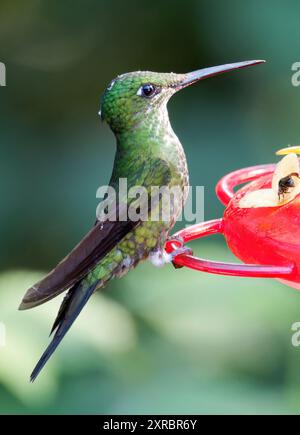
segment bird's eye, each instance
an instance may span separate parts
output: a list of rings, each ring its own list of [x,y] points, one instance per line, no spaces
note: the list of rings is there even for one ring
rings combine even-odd
[[[157,92],[157,88],[152,84],[143,84],[139,89],[137,94],[143,97],[150,98],[154,96]]]

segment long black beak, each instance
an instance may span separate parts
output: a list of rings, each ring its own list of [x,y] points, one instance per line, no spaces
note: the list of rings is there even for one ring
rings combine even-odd
[[[181,82],[177,83],[176,88],[181,89],[203,79],[231,71],[244,68],[258,64],[265,63],[265,60],[250,60],[252,61],[247,61],[210,67],[198,70],[185,74],[185,78]]]

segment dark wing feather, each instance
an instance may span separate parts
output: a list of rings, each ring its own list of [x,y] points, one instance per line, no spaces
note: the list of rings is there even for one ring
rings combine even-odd
[[[98,222],[82,240],[71,252],[68,256],[63,259],[47,276],[30,288],[26,293],[19,308],[21,310],[28,309],[39,305],[53,298],[73,285],[85,276],[117,243],[121,241],[124,236],[140,223],[139,222],[125,221],[113,221]]]
[[[74,249],[44,278],[29,289],[26,293],[19,308],[21,310],[29,309],[44,303],[61,293],[75,284],[90,272],[105,256],[114,247],[131,231],[141,223],[141,221],[107,220],[103,222],[98,222]],[[143,179],[138,181],[146,187],[151,187],[152,184],[157,184],[153,181],[159,173],[159,180],[161,185],[167,185],[170,179],[170,170],[167,164],[164,160],[156,159],[145,172]],[[116,214],[119,215],[123,213],[125,204],[118,204]],[[159,197],[155,200],[159,201]]]

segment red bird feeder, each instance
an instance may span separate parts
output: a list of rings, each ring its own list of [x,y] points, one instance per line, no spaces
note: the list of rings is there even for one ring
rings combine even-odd
[[[300,147],[293,147],[279,151],[278,154],[288,154],[278,165],[264,165],[251,167],[232,172],[221,179],[216,187],[216,193],[219,199],[226,207],[223,218],[197,224],[178,232],[167,241],[165,247],[166,253],[173,253],[173,263],[175,267],[184,267],[215,274],[245,277],[276,278],[285,284],[300,289],[300,192],[299,161],[295,153],[300,153]],[[244,264],[225,263],[196,258],[184,249],[184,244],[196,239],[218,233],[223,235],[229,248]],[[244,183],[248,183],[235,193],[233,189]]]

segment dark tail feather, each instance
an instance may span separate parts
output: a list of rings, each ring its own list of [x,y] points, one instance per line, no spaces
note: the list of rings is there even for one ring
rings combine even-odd
[[[31,375],[30,380],[32,382],[34,381],[65,335],[70,328],[93,293],[98,282],[88,288],[84,287],[83,283],[79,282],[69,290],[63,301],[52,329],[51,334],[56,330],[54,337],[38,362]]]

